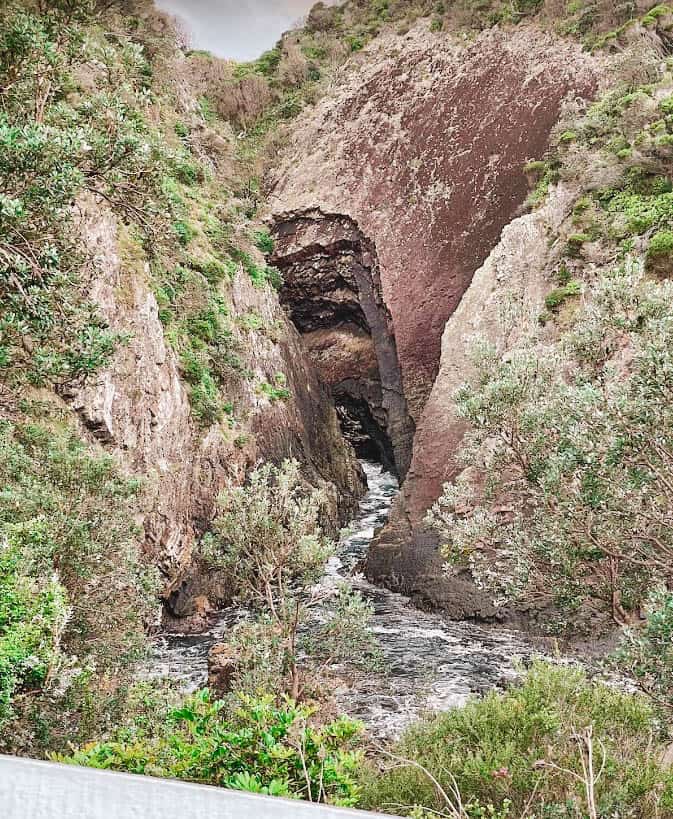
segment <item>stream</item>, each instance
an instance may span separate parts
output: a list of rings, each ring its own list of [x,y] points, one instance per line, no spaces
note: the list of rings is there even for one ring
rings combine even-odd
[[[346,581],[372,604],[374,611],[371,626],[382,655],[381,670],[355,676],[348,686],[343,685],[334,691],[337,704],[346,714],[363,721],[372,734],[381,738],[397,738],[403,729],[427,710],[443,710],[464,704],[470,696],[503,686],[516,677],[516,666],[539,652],[519,634],[501,629],[491,629],[470,623],[449,621],[440,614],[422,612],[403,596],[375,586],[353,571],[365,555],[375,533],[386,521],[393,501],[399,490],[396,479],[378,464],[363,461],[369,488],[361,502],[359,514],[341,537],[336,555],[329,560],[321,586]],[[241,610],[233,608],[221,612],[209,631],[197,635],[163,634],[157,639],[152,664],[152,675],[174,678],[184,690],[195,690],[207,683],[207,657],[211,646],[226,639],[227,632],[242,617]]]

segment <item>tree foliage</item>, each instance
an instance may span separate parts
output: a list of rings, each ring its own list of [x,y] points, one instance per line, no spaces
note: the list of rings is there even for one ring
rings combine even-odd
[[[219,513],[211,535],[204,540],[203,549],[207,560],[226,571],[232,579],[240,601],[251,606],[256,615],[254,620],[242,623],[234,630],[233,639],[242,664],[238,679],[239,687],[252,690],[286,690],[293,700],[305,696],[313,677],[331,664],[341,661],[364,662],[374,655],[373,641],[367,626],[372,611],[359,595],[344,587],[336,589],[336,598],[325,622],[317,623],[310,613],[316,602],[324,602],[328,592],[315,586],[334,547],[321,530],[320,521],[326,498],[321,490],[307,488],[302,480],[297,461],[286,461],[279,467],[266,463],[252,472],[246,485],[228,490],[219,498]],[[317,670],[316,661],[323,665]]]
[[[0,650],[0,723],[12,714],[12,700],[28,691],[47,717],[48,703],[38,697],[42,690],[56,701],[55,690],[65,691],[79,676],[83,681],[95,671],[98,685],[106,678],[121,679],[144,646],[144,628],[152,614],[156,587],[153,572],[142,568],[134,525],[126,509],[138,490],[137,483],[122,476],[113,458],[91,454],[70,431],[57,431],[51,423],[0,421]],[[71,721],[65,730],[77,731],[75,718],[61,700],[61,716]]]
[[[473,428],[464,454],[467,462],[484,466],[487,484],[478,492],[467,472],[455,485],[448,485],[430,517],[446,539],[445,554],[451,563],[469,563],[477,578],[503,598],[551,593],[558,605],[573,609],[585,603],[608,612],[622,625],[636,616],[649,589],[672,582],[673,532],[673,318],[672,283],[646,281],[640,264],[633,261],[603,277],[573,329],[556,346],[520,348],[502,360],[491,348],[477,353],[477,378],[457,393],[458,410]]]
[[[0,299],[4,305],[0,321],[0,376],[9,383],[62,384],[87,376],[109,360],[116,341],[85,294],[92,271],[74,225],[75,206],[86,194],[106,201],[120,212],[147,223],[145,198],[160,176],[160,153],[142,114],[148,103],[148,65],[141,48],[129,42],[117,48],[88,37],[89,3],[57,3],[40,13],[21,3],[11,3],[0,12]],[[84,75],[88,75],[86,94],[79,91]]]

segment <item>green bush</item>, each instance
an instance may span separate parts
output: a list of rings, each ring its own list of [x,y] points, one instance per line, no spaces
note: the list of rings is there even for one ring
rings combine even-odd
[[[60,666],[69,667],[70,679],[87,677],[87,668],[96,668],[98,678],[87,682],[90,700],[88,707],[93,713],[92,688],[108,675],[120,682],[145,645],[145,622],[149,622],[155,603],[156,577],[142,566],[131,509],[139,484],[123,476],[113,458],[92,454],[76,436],[52,421],[15,423],[0,420],[0,632],[0,722],[11,714],[13,694],[29,687],[35,698],[43,687],[61,687]],[[56,706],[57,731],[76,737],[79,718],[51,691],[45,691],[46,697],[34,700],[43,721]],[[7,743],[14,739],[8,731]]]
[[[227,714],[223,701],[212,701],[207,691],[201,691],[187,700],[181,708],[168,714],[164,722],[151,726],[151,730],[121,731],[115,740],[87,746],[67,757],[56,757],[57,761],[103,769],[194,781],[262,794],[306,799],[338,805],[354,806],[358,798],[356,775],[362,764],[362,753],[356,749],[360,725],[344,717],[323,726],[315,723],[312,709],[285,701],[278,706],[271,697],[256,699],[242,696],[236,709]]]
[[[591,241],[591,236],[585,233],[577,233],[569,236],[567,240],[566,250],[566,254],[571,257],[576,258],[581,254],[582,246],[586,243]]]
[[[673,594],[659,590],[650,594],[647,603],[645,625],[640,628],[634,627],[627,629],[623,636],[616,658],[620,670],[634,678],[640,690],[649,696],[662,713],[665,720],[670,723],[673,713],[673,699],[670,694],[673,678]]]
[[[648,264],[665,262],[670,261],[673,257],[673,231],[669,230],[662,230],[654,234],[649,242],[646,256]]]
[[[193,240],[196,235],[196,230],[189,222],[183,219],[174,220],[173,227],[173,231],[179,243],[185,247]]]
[[[561,287],[555,289],[545,297],[545,305],[546,309],[553,312],[557,312],[561,306],[571,298],[581,293],[581,284],[576,280],[571,279]]]
[[[657,766],[660,745],[650,739],[657,726],[650,708],[644,700],[591,681],[579,670],[559,668],[537,663],[520,684],[504,694],[493,693],[457,709],[430,718],[411,728],[394,750],[394,758],[381,768],[372,765],[363,777],[363,806],[411,815],[413,805],[455,816],[428,774],[430,773],[455,806],[459,792],[467,817],[504,816],[576,817],[594,815],[603,819],[626,816],[640,819],[668,815],[673,806],[673,775]],[[589,746],[593,755],[593,781],[595,785],[595,815],[589,811],[583,766],[587,765]],[[501,814],[489,814],[488,805]]]
[[[531,341],[501,360],[492,347],[483,344],[475,350],[476,378],[457,392],[458,411],[473,427],[462,453],[466,463],[483,465],[481,448],[489,442],[487,491],[478,493],[465,475],[447,486],[431,516],[443,537],[445,557],[459,565],[469,565],[480,581],[492,589],[498,601],[538,594],[549,595],[561,611],[577,614],[587,606],[603,610],[621,625],[630,624],[651,588],[673,579],[668,553],[673,546],[673,511],[664,486],[671,480],[673,436],[668,380],[673,352],[671,283],[647,280],[641,264],[633,262],[604,274],[587,296],[585,307],[574,316],[573,325],[558,341],[542,349]],[[625,349],[631,350],[628,370],[615,378],[614,354]],[[515,511],[505,519],[499,512],[496,498],[505,495]]]
[[[58,662],[62,632],[68,620],[67,594],[57,577],[33,577],[28,570],[30,555],[6,539],[0,542],[0,729],[13,714],[12,703],[15,693],[23,689],[40,689]]]
[[[266,230],[259,230],[254,233],[254,239],[256,247],[263,253],[266,255],[273,253],[274,247],[274,240],[270,233]]]

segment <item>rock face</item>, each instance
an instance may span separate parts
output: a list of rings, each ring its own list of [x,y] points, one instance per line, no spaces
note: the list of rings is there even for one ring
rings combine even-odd
[[[93,201],[81,203],[81,231],[94,258],[95,271],[90,294],[113,329],[129,339],[119,346],[112,362],[82,390],[66,398],[92,437],[118,456],[131,473],[145,476],[140,523],[144,527],[146,556],[161,568],[166,578],[166,594],[176,614],[189,614],[188,598],[201,593],[188,576],[195,539],[211,522],[216,497],[229,480],[240,481],[258,460],[298,459],[308,480],[325,488],[331,501],[328,524],[335,528],[350,516],[365,485],[353,453],[341,436],[338,420],[326,388],[319,381],[293,327],[284,317],[272,292],[255,288],[245,273],[239,272],[227,295],[237,316],[252,312],[266,331],[240,330],[240,345],[250,377],[233,386],[229,397],[240,420],[235,436],[219,425],[204,431],[195,426],[175,355],[165,339],[145,262],[123,254],[124,239],[112,215]],[[256,388],[257,383],[272,383],[278,372],[283,372],[291,398],[274,402]]]
[[[556,233],[572,207],[576,194],[567,188],[560,186],[552,191],[545,206],[515,220],[504,229],[501,240],[474,277],[459,306],[448,322],[443,335],[440,369],[416,433],[412,464],[401,494],[392,512],[390,523],[370,549],[367,571],[368,576],[411,595],[419,603],[443,609],[457,619],[474,618],[487,619],[497,616],[489,597],[479,592],[469,576],[447,577],[443,574],[436,535],[423,524],[425,513],[441,493],[443,484],[455,478],[463,468],[456,455],[465,431],[465,424],[457,415],[453,397],[456,391],[474,372],[471,355],[475,342],[485,339],[503,353],[514,347],[542,309],[545,295],[549,290],[548,267],[549,253],[548,235]],[[513,612],[499,611],[498,617],[511,617]]]
[[[276,176],[271,200],[278,243],[277,262],[287,275],[283,299],[322,375],[344,407],[362,399],[391,443],[398,463],[406,467],[408,437],[416,430],[410,468],[398,469],[407,482],[392,519],[370,556],[368,576],[445,608],[456,616],[491,616],[494,612],[466,577],[445,585],[434,538],[422,525],[424,514],[440,493],[442,482],[455,473],[455,451],[464,432],[451,410],[452,389],[469,374],[465,336],[482,329],[491,334],[498,294],[506,285],[518,293],[537,293],[535,257],[545,247],[545,214],[526,217],[507,229],[499,250],[484,264],[505,226],[514,219],[529,190],[523,169],[527,160],[542,157],[566,99],[591,96],[598,86],[598,63],[576,45],[529,27],[484,32],[467,46],[444,34],[431,35],[424,21],[404,36],[385,34],[349,63],[337,88],[298,124],[284,164]],[[387,349],[361,318],[366,311],[361,290],[344,271],[344,264],[362,268],[374,254],[382,304],[388,315],[379,328],[390,338]],[[383,418],[384,371],[392,394],[401,385],[402,446],[396,441],[389,414]]]
[[[375,458],[404,478],[409,467],[414,430],[405,399],[391,316],[382,298],[379,263],[374,245],[363,236],[355,223],[346,217],[327,215],[317,211],[299,215],[276,225],[276,248],[273,262],[282,270],[284,281],[280,302],[287,306],[291,320],[302,334],[310,355],[323,381],[329,385],[342,417],[342,427],[360,456]]]
[[[485,32],[468,47],[445,35],[428,33],[426,21],[402,37],[390,33],[379,37],[371,47],[353,60],[333,96],[329,96],[295,128],[295,139],[279,172],[270,202],[281,233],[304,212],[313,221],[317,212],[347,216],[377,251],[383,299],[391,315],[404,390],[411,417],[418,422],[438,370],[442,332],[471,280],[526,196],[527,184],[522,168],[528,159],[542,156],[565,97],[592,94],[596,84],[592,59],[578,47],[530,28]],[[333,220],[328,218],[325,229],[331,232]],[[315,225],[313,242],[320,231]]]

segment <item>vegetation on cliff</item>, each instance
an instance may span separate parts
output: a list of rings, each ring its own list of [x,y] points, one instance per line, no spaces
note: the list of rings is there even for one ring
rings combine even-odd
[[[9,3],[0,12],[0,298],[3,306],[0,316],[0,560],[0,717],[4,748],[38,749],[86,735],[114,711],[115,690],[124,683],[153,615],[157,587],[152,571],[143,567],[132,509],[139,483],[123,475],[113,459],[88,449],[67,411],[47,388],[66,394],[108,362],[116,345],[125,342],[108,329],[88,295],[94,271],[75,229],[74,203],[86,195],[102,197],[123,215],[146,222],[158,184],[162,152],[144,117],[150,69],[140,47],[129,39],[111,45],[89,28],[90,10],[86,4],[53,3],[44,12],[27,4]],[[97,79],[82,93],[83,72],[95,65]]]
[[[274,402],[290,396],[280,372],[273,385],[247,370],[238,354],[253,331],[237,324],[228,289],[239,269],[262,289],[275,279],[255,245],[265,243],[248,219],[255,206],[234,194],[243,177],[231,148],[228,124],[197,111],[188,117],[178,111],[190,104],[168,80],[167,66],[185,59],[176,49],[174,33],[152,6],[65,0],[48,4],[16,1],[0,10],[0,498],[0,748],[38,753],[89,737],[106,726],[122,708],[132,670],[160,613],[159,585],[154,566],[145,566],[140,510],[149,479],[129,474],[97,445],[72,408],[80,389],[98,375],[132,339],[112,330],[92,297],[103,272],[87,233],[90,214],[114,216],[122,270],[116,296],[123,304],[131,276],[151,280],[168,342],[175,350],[190,396],[195,425],[221,424],[224,434],[236,436],[234,395],[249,381],[271,389]]]
[[[477,576],[503,599],[525,596],[538,598],[552,587],[559,612],[605,611],[621,626],[638,621],[653,589],[660,603],[670,586],[671,504],[670,333],[673,319],[667,235],[672,220],[668,102],[672,83],[670,68],[643,64],[644,70],[658,75],[657,80],[639,88],[625,84],[608,92],[567,130],[559,129],[558,146],[544,166],[577,191],[571,214],[560,229],[548,270],[560,285],[546,298],[546,309],[523,343],[506,356],[483,346],[474,351],[478,377],[457,394],[458,409],[471,428],[463,453],[466,465],[488,470],[486,483],[476,487],[467,470],[455,484],[447,487],[431,518],[445,537],[447,556],[453,564],[468,562]]]
[[[361,804],[416,816],[487,817],[645,817],[673,815],[673,783],[661,760],[670,728],[673,615],[671,587],[673,427],[671,420],[673,200],[670,166],[673,135],[673,77],[666,63],[668,6],[639,9],[636,4],[564,3],[560,14],[551,0],[435,3],[353,0],[336,9],[317,4],[303,27],[253,63],[235,66],[200,53],[180,54],[148,23],[147,6],[70,0],[42,3],[14,0],[0,11],[0,698],[0,749],[37,754],[79,746],[67,761],[347,805]],[[627,629],[616,661],[631,671],[644,696],[625,695],[573,671],[536,666],[518,687],[429,720],[412,730],[393,752],[374,748],[367,768],[360,726],[315,712],[323,666],[354,653],[369,656],[368,608],[359,598],[338,593],[330,619],[301,646],[301,626],[309,618],[311,586],[330,549],[320,526],[323,495],[306,487],[294,462],[254,469],[246,485],[225,491],[200,555],[210,566],[228,571],[255,615],[234,634],[242,660],[235,686],[246,691],[216,702],[206,691],[178,703],[174,694],[131,684],[158,606],[158,574],[145,563],[136,518],[144,483],[103,452],[67,405],[79,388],[109,364],[128,339],[110,330],[90,296],[97,277],[94,255],[83,239],[78,213],[91,202],[116,216],[124,268],[149,279],[166,335],[188,388],[195,427],[244,442],[233,397],[242,384],[271,403],[290,398],[284,373],[263,376],[247,368],[239,329],[258,331],[265,321],[256,314],[236,315],[229,287],[241,271],[260,290],[280,286],[279,275],[265,261],[273,242],[254,222],[264,164],[282,145],[282,125],[317,98],[334,68],[390,23],[400,31],[425,14],[432,32],[532,22],[582,38],[589,48],[621,48],[635,34],[659,38],[656,59],[623,62],[620,85],[560,129],[553,152],[526,169],[539,181],[530,204],[540,204],[551,186],[562,180],[578,190],[572,212],[555,238],[545,309],[525,345],[506,356],[480,347],[477,378],[456,397],[470,430],[464,460],[487,480],[476,484],[466,477],[446,489],[431,518],[444,536],[447,560],[468,568],[502,600],[552,594],[559,628],[588,611],[605,613]],[[165,67],[179,67],[195,98],[182,103]]]

